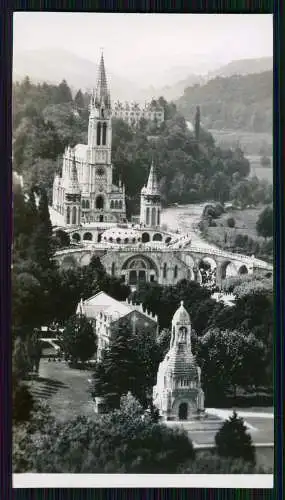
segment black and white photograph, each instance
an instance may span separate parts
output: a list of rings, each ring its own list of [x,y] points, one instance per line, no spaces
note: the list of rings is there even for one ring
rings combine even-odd
[[[60,477],[61,486],[70,487],[82,478],[82,486],[149,486],[145,478],[151,476],[153,485],[168,486],[166,477],[172,478],[171,486],[190,486],[273,487],[274,457],[274,334],[273,135],[273,15],[267,14],[136,14],[16,11],[13,16],[12,162],[13,217],[12,270],[12,419],[13,433],[12,460],[15,485],[26,482],[47,488],[53,475]],[[44,485],[36,478],[46,477]]]

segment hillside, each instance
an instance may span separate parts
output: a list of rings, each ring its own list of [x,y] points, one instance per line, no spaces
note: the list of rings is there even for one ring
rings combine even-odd
[[[46,82],[52,84],[59,84],[63,79],[67,80],[72,89],[77,90],[80,88],[84,90],[90,90],[96,85],[97,73],[97,65],[91,61],[80,57],[70,52],[60,49],[54,49],[42,50],[36,50],[17,52],[13,53],[13,81],[21,81],[24,77],[28,75],[31,81],[37,83]],[[120,99],[125,100],[135,98],[138,92],[134,83],[115,74],[108,72],[108,77],[112,93],[112,99]]]
[[[263,58],[251,59],[246,59],[234,60],[225,65],[224,65],[217,69],[208,73],[208,78],[212,79],[218,76],[225,77],[229,77],[235,75],[244,75],[255,74],[264,72],[269,71],[273,71],[273,57],[261,57]]]
[[[195,113],[196,106],[200,104],[202,120],[206,128],[222,130],[220,129],[226,129],[241,130],[255,132],[265,132],[272,133],[273,78],[271,70],[259,74],[255,74],[239,76],[235,75],[230,77],[217,77],[209,81],[203,85],[198,84],[185,89],[183,96],[176,101],[177,108],[184,115],[187,120],[193,121],[193,117]]]

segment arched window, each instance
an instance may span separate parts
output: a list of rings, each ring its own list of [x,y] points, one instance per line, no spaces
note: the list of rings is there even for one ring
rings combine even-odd
[[[72,210],[72,223],[74,226],[77,222],[77,211],[76,207],[73,207]]]
[[[90,205],[89,200],[86,200],[85,204],[85,208],[88,209],[90,208]]]
[[[115,209],[118,209],[118,202],[116,199],[115,204]]]
[[[100,121],[97,125],[97,145],[100,145],[101,128],[101,124]]]
[[[122,209],[122,200],[120,200],[118,204],[118,208],[121,209]]]
[[[85,234],[84,232],[83,239],[83,240],[92,241],[93,237],[92,238],[92,233],[88,232],[86,232]]]
[[[113,209],[114,209],[114,202],[112,199],[110,203],[110,208]]]
[[[118,237],[116,240],[117,243],[121,243],[121,238]]]
[[[82,200],[82,208],[85,209],[86,208],[86,204],[85,200]]]
[[[159,227],[160,223],[160,211],[158,208],[157,213],[157,224]]]
[[[102,142],[103,145],[106,145],[106,137],[107,129],[107,125],[104,121],[103,126]]]
[[[177,264],[174,268],[174,277],[176,280],[178,273],[178,268]]]
[[[163,278],[166,278],[167,276],[167,265],[168,264],[164,263],[163,270]]]
[[[151,225],[154,226],[156,225],[156,210],[154,206],[152,209],[151,221]]]
[[[68,206],[66,210],[66,223],[69,224],[70,224],[70,207]]]
[[[153,241],[162,241],[162,235],[158,233],[155,233],[153,237]]]
[[[111,273],[113,277],[115,274],[115,264],[113,261],[112,266]]]
[[[104,207],[104,200],[103,196],[99,195],[98,197],[97,195],[96,202],[96,209],[103,209]]]
[[[148,206],[146,209],[146,225],[149,225],[150,221],[150,210]]]

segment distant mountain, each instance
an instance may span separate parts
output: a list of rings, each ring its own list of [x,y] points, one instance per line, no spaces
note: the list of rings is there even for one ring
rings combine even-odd
[[[13,56],[13,81],[22,80],[27,74],[33,82],[43,82],[59,84],[65,78],[70,87],[76,90],[80,88],[83,90],[90,90],[96,85],[97,73],[97,65],[91,61],[80,57],[70,52],[60,49],[30,50],[29,51],[15,52]],[[111,89],[112,99],[120,99],[124,100],[137,98],[138,90],[135,84],[108,71],[107,77],[108,77]]]
[[[190,121],[194,120],[196,106],[200,104],[201,114],[201,118],[207,128],[220,130],[225,129],[242,130],[256,132],[267,132],[272,133],[273,86],[273,74],[270,70],[256,74],[251,74],[240,76],[235,75],[228,77],[217,77],[208,81],[204,84],[191,86],[185,89],[184,93],[176,102],[179,111]]]
[[[197,84],[201,84],[205,82],[204,77],[194,74],[190,74],[186,79],[179,81],[172,85],[168,85],[161,87],[157,87],[151,86],[145,89],[140,92],[140,100],[148,100],[152,98],[157,98],[163,96],[167,100],[174,100],[179,98],[183,93],[185,88]]]
[[[212,79],[217,76],[228,77],[235,75],[244,75],[260,73],[273,70],[273,57],[264,57],[262,58],[256,58],[248,59],[234,60],[223,66],[208,73],[208,79]]]

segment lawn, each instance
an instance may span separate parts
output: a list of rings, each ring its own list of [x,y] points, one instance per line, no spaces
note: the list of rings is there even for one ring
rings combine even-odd
[[[41,359],[39,374],[39,378],[34,380],[29,383],[32,393],[37,399],[41,398],[47,401],[51,408],[52,412],[58,420],[62,420],[69,419],[79,415],[95,416],[91,399],[88,393],[88,380],[90,377],[90,371],[84,370],[72,369],[64,362],[50,362],[46,359]]]

